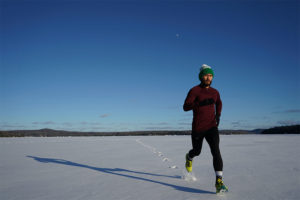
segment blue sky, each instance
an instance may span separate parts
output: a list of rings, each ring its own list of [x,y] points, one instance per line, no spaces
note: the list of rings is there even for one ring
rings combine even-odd
[[[47,128],[84,131],[123,131],[146,130],[186,130],[191,129],[192,112],[183,112],[182,106],[189,89],[199,84],[198,75],[202,63],[210,65],[214,69],[215,75],[212,86],[220,92],[223,106],[220,129],[254,129],[285,125],[300,124],[300,65],[299,16],[300,4],[296,1],[79,1],[1,1],[0,5],[1,18],[0,34],[1,38],[0,53],[0,130],[31,129]]]

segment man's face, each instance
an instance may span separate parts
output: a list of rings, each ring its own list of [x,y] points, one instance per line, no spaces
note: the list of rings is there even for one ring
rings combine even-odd
[[[202,83],[206,86],[210,86],[212,82],[213,76],[212,74],[207,74],[203,76],[201,80]]]

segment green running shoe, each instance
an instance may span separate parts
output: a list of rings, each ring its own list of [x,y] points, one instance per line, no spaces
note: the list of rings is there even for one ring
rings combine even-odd
[[[192,161],[188,159],[188,152],[186,155],[186,162],[185,166],[187,171],[190,172],[192,172]]]
[[[225,186],[223,181],[222,178],[217,178],[216,185],[215,183],[216,190],[216,194],[220,194],[221,192],[221,194],[227,192],[228,192],[228,188]]]

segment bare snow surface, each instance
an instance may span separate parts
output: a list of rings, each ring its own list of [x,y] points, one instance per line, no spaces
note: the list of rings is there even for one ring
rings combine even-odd
[[[0,138],[0,200],[52,200],[56,199],[67,200],[71,199],[94,200],[209,200],[213,199],[244,200],[300,200],[300,135],[221,135],[221,148],[224,164],[224,181],[230,192],[222,196],[216,195],[214,186],[215,176],[212,165],[212,157],[205,140],[201,155],[194,159],[192,175],[187,175],[184,168],[185,155],[191,147],[190,136],[172,136],[94,137],[16,138]]]

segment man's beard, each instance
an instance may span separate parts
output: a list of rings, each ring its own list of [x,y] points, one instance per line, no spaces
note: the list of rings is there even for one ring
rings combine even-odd
[[[206,80],[201,80],[201,84],[203,87],[207,87],[211,85],[212,83],[213,82],[208,80],[204,81]]]

